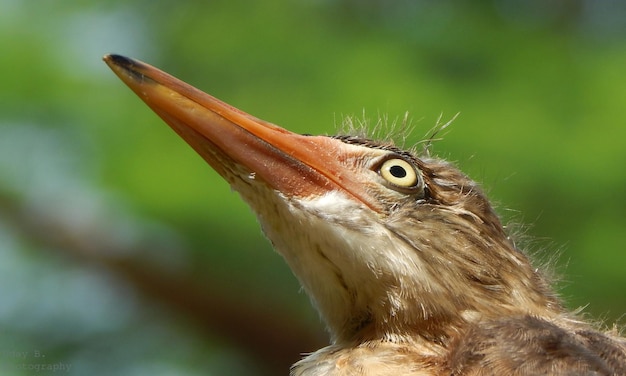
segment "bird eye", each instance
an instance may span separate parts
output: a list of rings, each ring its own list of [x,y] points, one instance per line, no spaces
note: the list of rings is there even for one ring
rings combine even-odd
[[[381,166],[379,172],[382,177],[390,183],[396,186],[404,188],[412,188],[418,184],[419,180],[416,170],[412,165],[403,159],[394,158],[385,161]]]

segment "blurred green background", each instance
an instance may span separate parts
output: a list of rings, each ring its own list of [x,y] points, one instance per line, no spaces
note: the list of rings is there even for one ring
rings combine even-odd
[[[626,312],[626,120],[626,6],[620,1],[567,0],[418,1],[352,0],[192,1],[40,1],[0,0],[0,375],[60,374],[75,375],[245,375],[288,374],[287,365],[326,342],[323,328],[291,273],[264,239],[251,213],[220,178],[109,71],[100,58],[111,51],[144,60],[250,113],[300,133],[333,134],[346,114],[375,121],[383,114],[392,122],[409,111],[415,129],[409,144],[421,139],[440,117],[445,121],[460,113],[443,140],[435,144],[435,154],[457,162],[464,171],[483,184],[507,222],[520,223],[527,248],[541,260],[551,260],[561,275],[560,291],[571,309],[590,304],[584,312],[611,325]]]

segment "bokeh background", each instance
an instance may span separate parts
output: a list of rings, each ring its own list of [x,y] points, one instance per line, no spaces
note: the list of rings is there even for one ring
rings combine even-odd
[[[287,374],[289,364],[326,343],[324,329],[287,267],[264,239],[251,213],[219,177],[111,73],[100,58],[111,51],[144,60],[246,111],[300,133],[333,134],[346,114],[375,123],[381,115],[391,124],[409,112],[414,129],[408,143],[417,142],[441,119],[446,121],[460,114],[433,151],[456,162],[473,178],[482,182],[504,217],[526,240],[527,248],[562,274],[559,290],[572,309],[590,304],[584,311],[609,325],[626,313],[626,6],[623,1],[565,0],[405,0],[135,1],[43,1],[1,0],[0,5],[0,362],[1,375],[252,375]]]

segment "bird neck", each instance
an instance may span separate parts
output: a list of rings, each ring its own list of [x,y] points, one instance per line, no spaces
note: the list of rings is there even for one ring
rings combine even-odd
[[[276,243],[294,272],[299,279],[327,324],[334,343],[360,343],[370,340],[386,340],[399,341],[405,338],[433,343],[444,343],[471,321],[508,315],[527,314],[543,317],[558,315],[563,311],[557,298],[551,291],[548,284],[529,262],[502,233],[495,231],[490,235],[472,231],[451,233],[449,238],[440,234],[438,239],[433,239],[428,223],[441,223],[441,218],[429,218],[427,214],[421,214],[419,226],[414,226],[410,236],[403,235],[407,225],[406,215],[402,223],[387,222],[383,225],[360,212],[347,222],[337,223],[338,218],[302,216],[301,221],[306,221],[313,234],[324,235],[302,238],[295,235],[290,244]],[[283,236],[281,242],[290,238]],[[340,218],[347,219],[343,212]]]
[[[327,325],[333,344],[347,344],[372,340],[399,340],[403,338],[422,339],[431,343],[441,343],[460,329],[470,319],[524,312],[546,317],[560,311],[560,306],[543,279],[532,267],[524,255],[506,238],[497,218],[489,209],[481,216],[467,214],[462,208],[438,206],[436,211],[424,204],[405,213],[399,212],[382,220],[377,214],[337,193],[306,200],[289,199],[270,190],[248,196],[245,190],[239,191],[257,213],[264,232],[291,268]],[[440,230],[443,222],[448,231]],[[480,231],[491,226],[491,231]]]

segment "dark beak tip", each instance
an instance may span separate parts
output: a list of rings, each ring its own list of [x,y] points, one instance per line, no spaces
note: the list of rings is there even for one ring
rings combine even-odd
[[[116,54],[106,54],[103,58],[104,62],[121,78],[125,81],[121,74],[123,73],[129,77],[135,80],[141,80],[145,82],[146,78],[142,72],[145,67],[145,64],[137,60],[131,58]]]
[[[138,64],[132,59],[121,55],[115,54],[107,54],[103,56],[103,60],[109,64],[114,64],[120,66],[126,67]]]

